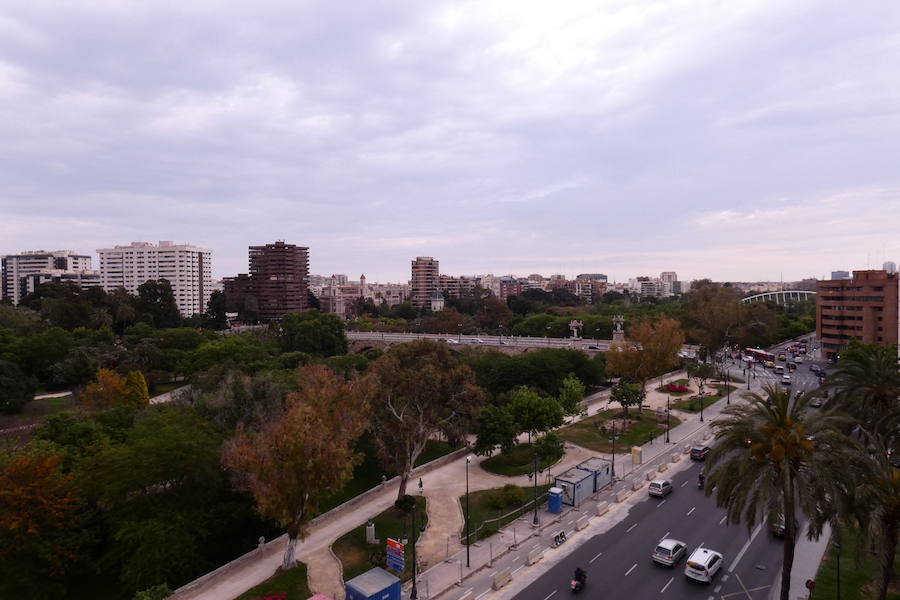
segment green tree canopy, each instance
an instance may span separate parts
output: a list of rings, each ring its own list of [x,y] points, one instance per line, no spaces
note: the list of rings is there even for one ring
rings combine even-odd
[[[285,315],[281,322],[282,340],[283,348],[288,351],[301,351],[324,357],[346,354],[348,346],[343,323],[336,315],[315,310],[311,310],[300,313],[290,313]]]
[[[559,426],[563,424],[563,410],[556,398],[543,396],[524,386],[515,389],[510,395],[508,407],[520,433],[528,433],[529,444],[533,436]]]

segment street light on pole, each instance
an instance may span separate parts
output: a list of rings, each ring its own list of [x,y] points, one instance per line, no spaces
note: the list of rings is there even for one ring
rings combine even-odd
[[[417,559],[416,548],[419,535],[416,519],[416,503],[413,503],[412,512],[412,526],[413,546],[412,585],[410,596],[410,600],[417,600]]]
[[[700,421],[704,423],[703,407],[704,409],[704,390],[701,384],[701,388],[699,393],[700,405]]]
[[[469,471],[469,465],[471,461],[471,456],[467,456],[466,459],[466,565],[468,569],[470,566],[470,520],[469,518],[470,514],[469,499],[469,479],[468,475]]]
[[[665,443],[670,443],[669,435],[670,419],[669,420],[670,412],[670,396],[667,395],[666,421],[666,426]]]
[[[462,323],[458,323],[458,341],[461,342],[461,339]]]
[[[612,456],[611,474],[613,481],[615,478],[615,449],[616,431],[616,427],[615,420],[613,420],[612,425]]]
[[[538,456],[533,445],[532,444],[532,448],[534,459],[534,469],[533,473],[534,493],[534,497],[533,501],[534,505],[533,520],[533,524],[535,527],[539,525],[539,522],[537,510],[537,490],[538,468]]]

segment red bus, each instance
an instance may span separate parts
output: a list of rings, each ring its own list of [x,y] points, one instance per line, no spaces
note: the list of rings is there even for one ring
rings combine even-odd
[[[760,349],[748,348],[744,348],[744,356],[749,357],[758,362],[764,363],[770,361],[775,363],[775,355]]]

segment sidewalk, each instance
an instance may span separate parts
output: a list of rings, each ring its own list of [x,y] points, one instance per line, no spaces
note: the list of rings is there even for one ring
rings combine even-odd
[[[818,540],[807,540],[807,526],[804,526],[798,537],[795,549],[794,561],[791,573],[791,580],[789,597],[793,600],[805,600],[810,597],[810,591],[805,587],[806,580],[815,580],[817,574],[824,555],[828,547],[831,535],[831,529],[827,524],[823,529],[822,534]],[[777,600],[780,595],[782,571],[780,569],[774,580],[769,597],[770,600]]]

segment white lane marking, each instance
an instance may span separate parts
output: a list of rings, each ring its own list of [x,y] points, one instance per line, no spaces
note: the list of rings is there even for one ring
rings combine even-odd
[[[637,564],[638,563],[634,563],[632,567],[627,571],[626,570],[625,576],[627,576],[636,568]]]
[[[680,487],[685,487],[687,485],[688,481],[684,481],[686,482],[682,483]]]
[[[697,507],[693,507],[687,512],[687,516],[689,516],[693,513],[696,508]]]
[[[726,515],[719,521],[719,525],[722,525],[727,519],[727,515]]]
[[[630,532],[632,530],[639,524],[636,523],[630,527],[626,530],[626,533]]]
[[[675,577],[671,577],[668,581],[662,588],[660,591],[660,593],[666,592],[665,591],[673,581]]]
[[[746,551],[754,540],[763,526],[760,523],[753,532],[748,540],[744,545],[729,568],[728,571],[729,573],[734,571],[738,563],[742,558]]]
[[[722,586],[721,584],[715,587],[713,591],[716,593],[717,593],[721,590]]]
[[[602,552],[599,553],[591,559],[590,558],[589,564],[591,564],[598,558],[602,555]]]
[[[494,577],[497,573],[498,571],[495,570],[489,574],[489,577]]]
[[[524,568],[525,565],[523,565],[512,571],[513,576],[515,574]]]
[[[657,503],[657,508],[661,507],[666,501],[664,498],[658,505]]]
[[[479,600],[491,592],[491,590],[487,590],[489,591],[486,591],[476,597],[476,600]]]
[[[669,531],[667,531],[665,535],[661,538],[660,537],[660,541],[667,538],[671,532]]]
[[[463,595],[464,596],[468,594],[474,590],[474,588],[470,588],[466,590]]]
[[[549,595],[544,598],[544,600],[548,600],[559,590],[554,590],[554,591],[549,594]]]

